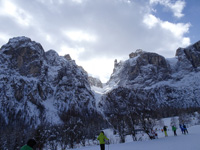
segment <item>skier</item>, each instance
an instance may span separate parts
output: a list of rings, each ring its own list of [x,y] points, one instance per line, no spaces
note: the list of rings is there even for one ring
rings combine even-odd
[[[22,149],[19,150],[33,150],[33,148],[36,144],[36,141],[33,139],[29,139],[27,143],[27,144],[20,148]]]
[[[184,135],[185,134],[187,133],[188,135],[188,131],[185,124],[183,124]]]
[[[173,133],[174,131],[174,136],[177,136],[176,129],[176,128],[173,124],[172,129]]]
[[[182,125],[180,124],[179,124],[182,134],[184,134],[184,130]]]
[[[163,128],[165,135],[165,137],[169,136],[167,134],[167,126],[164,126]]]
[[[105,150],[105,140],[110,140],[105,136],[103,131],[102,130],[100,134],[97,139],[98,140],[99,140],[101,150]]]

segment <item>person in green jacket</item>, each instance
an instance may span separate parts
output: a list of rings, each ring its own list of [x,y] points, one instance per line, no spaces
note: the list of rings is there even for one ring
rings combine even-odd
[[[29,139],[26,145],[22,146],[20,150],[33,150],[33,148],[36,144],[36,141],[33,139]]]
[[[176,128],[173,124],[172,129],[173,133],[174,131],[174,136],[177,136],[176,129]]]
[[[105,136],[103,131],[102,130],[100,134],[97,139],[98,140],[99,140],[101,150],[105,150],[105,140],[110,140]]]

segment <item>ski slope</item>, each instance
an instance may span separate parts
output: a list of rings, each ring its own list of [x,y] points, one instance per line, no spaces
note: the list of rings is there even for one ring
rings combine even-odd
[[[200,125],[196,125],[189,128],[188,127],[189,134],[185,135],[181,133],[180,129],[177,130],[177,135],[179,136],[174,136],[172,130],[168,131],[168,137],[164,137],[164,133],[160,132],[158,134],[159,139],[143,141],[129,142],[121,144],[114,144],[106,145],[106,150],[200,150]],[[95,146],[92,146],[84,147],[76,149],[74,150],[100,150],[99,144]]]

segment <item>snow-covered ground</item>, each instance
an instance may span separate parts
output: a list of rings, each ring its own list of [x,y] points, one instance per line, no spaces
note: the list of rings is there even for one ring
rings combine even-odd
[[[154,140],[143,141],[129,142],[121,144],[114,144],[106,145],[106,150],[200,150],[200,125],[196,125],[189,128],[188,127],[189,134],[185,135],[181,133],[180,129],[177,130],[177,132],[178,136],[173,136],[172,130],[168,131],[168,137],[164,137],[164,133],[161,132],[157,134],[159,134],[159,138]],[[75,149],[73,150],[100,150],[99,144],[95,146],[91,146]]]

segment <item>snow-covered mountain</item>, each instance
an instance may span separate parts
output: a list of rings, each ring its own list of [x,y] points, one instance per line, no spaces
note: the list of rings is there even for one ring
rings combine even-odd
[[[115,113],[128,113],[129,107],[133,109],[141,108],[141,105],[158,112],[161,112],[167,116],[167,113],[171,111],[176,109],[189,108],[195,108],[200,106],[200,41],[190,46],[185,48],[177,48],[176,54],[174,58],[165,58],[159,54],[147,52],[138,49],[135,53],[131,53],[128,60],[118,62],[115,59],[114,69],[109,81],[105,87],[105,92],[100,101],[99,106],[103,111],[105,113],[109,115]]]
[[[53,49],[45,52],[40,44],[31,40],[30,38],[24,37],[11,38],[8,43],[2,46],[0,50],[0,118],[2,124],[10,124],[21,121],[25,124],[29,124],[33,126],[43,123],[50,123],[54,124],[61,123],[62,121],[63,114],[71,113],[69,114],[75,113],[80,115],[80,118],[92,114],[96,112],[95,98],[88,81],[88,74],[72,60],[69,55],[63,57],[58,55]]]
[[[113,128],[119,134],[121,142],[124,142],[125,135],[128,134],[135,138],[135,128],[140,128],[148,133],[153,123],[153,119],[182,114],[186,110],[189,112],[197,111],[200,106],[200,41],[188,47],[178,49],[174,58],[165,58],[159,54],[147,52],[140,50],[130,54],[128,60],[119,62],[115,61],[113,72],[109,80],[106,84],[102,84],[100,80],[92,77],[88,77],[87,72],[81,67],[76,65],[75,61],[71,59],[70,55],[59,56],[53,49],[45,52],[40,44],[26,37],[17,37],[9,40],[9,42],[1,47],[0,52],[0,110],[1,136],[0,140],[3,147],[7,142],[9,148],[9,137],[15,137],[16,140],[25,140],[23,137],[30,138],[28,132],[38,138],[43,137],[37,141],[48,144],[50,136],[54,137],[59,135],[58,141],[63,142],[65,146],[69,145],[72,149],[75,142],[84,144],[86,139],[94,139],[97,132],[108,126]],[[15,130],[15,136],[12,135]],[[19,137],[20,133],[24,135]]]

